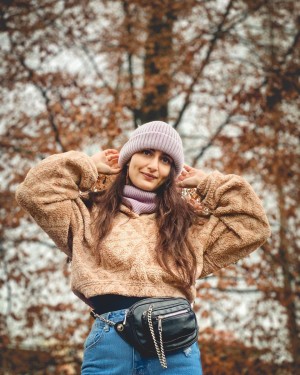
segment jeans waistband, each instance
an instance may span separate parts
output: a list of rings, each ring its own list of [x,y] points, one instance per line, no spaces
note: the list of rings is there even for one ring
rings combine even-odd
[[[127,310],[128,309],[120,309],[122,310],[118,310],[105,313],[100,315],[96,313],[93,311],[90,312],[90,315],[96,320],[94,321],[99,321],[103,323],[103,322],[109,325],[113,326],[114,324],[115,323],[119,321],[123,321],[125,317]]]
[[[135,303],[141,300],[147,298],[145,297],[132,297],[119,295],[108,294],[104,295],[99,295],[91,297],[89,299],[92,304],[94,310],[99,316],[108,312],[121,310],[123,309],[127,309],[133,305]]]

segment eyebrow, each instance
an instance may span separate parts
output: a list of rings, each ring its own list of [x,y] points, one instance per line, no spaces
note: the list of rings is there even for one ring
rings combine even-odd
[[[166,153],[162,152],[162,155],[167,157],[170,158],[171,161],[173,161],[173,158],[169,155]],[[149,150],[155,152],[156,150],[157,149],[150,148],[146,148]]]

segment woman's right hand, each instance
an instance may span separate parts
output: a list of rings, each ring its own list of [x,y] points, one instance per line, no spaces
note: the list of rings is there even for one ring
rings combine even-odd
[[[99,174],[106,174],[108,175],[120,173],[121,169],[118,165],[119,152],[117,150],[113,149],[106,149],[108,150],[101,151],[91,156],[91,158],[94,162],[97,168]]]

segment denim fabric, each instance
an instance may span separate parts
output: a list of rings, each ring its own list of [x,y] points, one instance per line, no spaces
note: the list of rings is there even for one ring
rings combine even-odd
[[[173,354],[167,354],[167,360],[168,368],[164,370],[161,366],[158,358],[147,358],[143,357],[130,345],[118,336],[113,327],[110,326],[98,319],[96,319],[84,345],[84,354],[81,375],[157,375],[161,374],[166,375],[202,375],[200,353],[197,342],[185,350],[181,350]],[[111,312],[103,315],[106,319],[116,322],[124,319],[125,310]]]

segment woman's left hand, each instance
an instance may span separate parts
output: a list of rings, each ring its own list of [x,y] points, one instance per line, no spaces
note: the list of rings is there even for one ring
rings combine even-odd
[[[207,175],[206,173],[205,173],[201,170],[191,167],[187,165],[184,165],[184,168],[178,178],[177,181],[178,186],[182,188],[196,188],[200,183]]]

